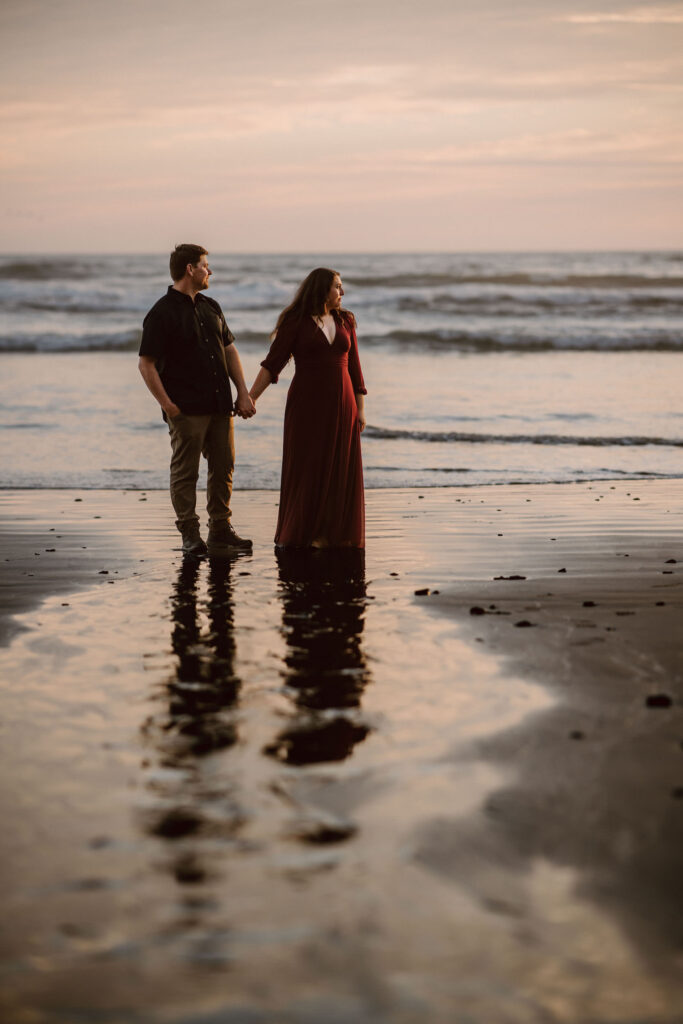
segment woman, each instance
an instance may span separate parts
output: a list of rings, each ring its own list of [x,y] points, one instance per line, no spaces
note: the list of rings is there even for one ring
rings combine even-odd
[[[340,307],[344,292],[338,272],[321,267],[312,271],[301,284],[292,303],[279,316],[272,344],[249,393],[254,403],[270,384],[277,382],[279,373],[293,354],[296,371],[289,390],[285,412],[280,504],[275,544],[282,547],[364,547],[364,498],[360,435],[365,426],[364,405],[365,388],[359,360],[354,315]]]

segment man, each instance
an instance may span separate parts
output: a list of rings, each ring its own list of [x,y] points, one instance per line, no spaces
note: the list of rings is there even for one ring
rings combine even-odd
[[[248,393],[238,352],[219,304],[202,293],[208,288],[211,274],[207,250],[195,244],[180,244],[170,256],[170,270],[173,283],[145,317],[139,355],[139,368],[148,388],[160,405],[169,429],[172,452],[170,468],[170,493],[184,553],[195,556],[225,557],[240,551],[251,550],[252,542],[237,536],[230,521],[230,505],[234,459],[233,413],[247,419],[255,414],[255,407]],[[201,454],[207,459],[207,510],[209,518],[208,546],[202,541],[196,509],[196,488]],[[235,384],[237,395],[234,407],[229,380]]]

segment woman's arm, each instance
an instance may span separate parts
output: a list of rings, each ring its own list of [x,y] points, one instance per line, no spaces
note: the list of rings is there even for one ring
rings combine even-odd
[[[358,419],[361,432],[365,429],[366,423],[364,404],[364,399],[365,397],[363,393],[356,392],[355,395],[358,412]]]
[[[254,403],[272,382],[272,378],[270,373],[266,368],[262,366],[259,371],[249,392],[250,397]]]
[[[254,403],[270,384],[278,383],[279,374],[291,356],[296,334],[296,325],[290,321],[286,321],[277,331],[266,357],[263,361],[249,393]]]

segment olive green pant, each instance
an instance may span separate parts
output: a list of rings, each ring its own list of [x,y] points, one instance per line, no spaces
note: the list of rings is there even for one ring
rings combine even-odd
[[[170,467],[170,497],[176,516],[176,525],[180,531],[187,525],[199,523],[196,511],[196,491],[201,455],[207,459],[207,509],[210,526],[230,519],[230,505],[235,454],[233,418],[226,415],[187,415],[181,414],[168,421],[172,452]]]

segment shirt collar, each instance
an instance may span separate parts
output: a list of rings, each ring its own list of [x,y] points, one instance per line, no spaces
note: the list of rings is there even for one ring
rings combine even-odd
[[[167,291],[167,295],[171,297],[175,301],[188,302],[195,308],[199,300],[206,301],[206,299],[201,292],[197,294],[194,303],[190,296],[174,288],[173,285],[169,285]]]

